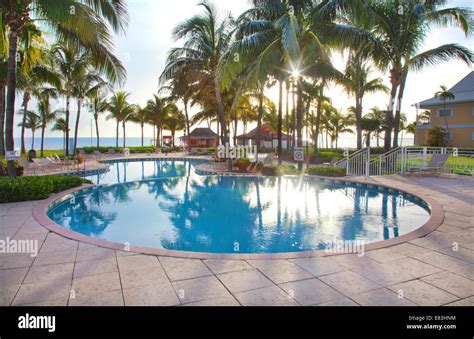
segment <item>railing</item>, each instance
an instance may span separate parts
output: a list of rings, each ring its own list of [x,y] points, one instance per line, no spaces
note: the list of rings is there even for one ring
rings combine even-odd
[[[365,148],[352,154],[349,153],[349,149],[344,152],[345,158],[338,161],[335,165],[336,167],[345,168],[348,176],[352,176],[359,177],[363,176],[368,177],[370,174],[370,170],[369,166],[370,162],[370,148]]]
[[[443,173],[465,175],[470,176],[474,176],[474,149],[449,148],[433,147],[399,147],[381,155],[375,156],[371,156],[370,149],[366,148],[349,155],[349,150],[345,150],[345,157],[334,165],[341,168],[346,168],[348,176],[378,176],[404,174],[409,172],[416,171],[421,167],[425,167],[429,165],[430,160],[433,154],[449,154],[450,156],[444,168],[441,172]]]

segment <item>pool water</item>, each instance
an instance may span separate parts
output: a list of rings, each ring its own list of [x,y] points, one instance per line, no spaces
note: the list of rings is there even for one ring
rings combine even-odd
[[[162,249],[214,253],[276,253],[321,250],[335,240],[362,240],[368,243],[393,238],[410,232],[422,226],[431,217],[428,208],[420,201],[401,193],[340,184],[322,182],[310,177],[265,178],[202,176],[195,173],[195,162],[134,162],[127,163],[123,172],[123,163],[116,164],[122,171],[120,175],[111,172],[102,182],[110,182],[86,192],[78,192],[73,199],[67,199],[48,210],[49,217],[58,224],[84,235],[119,243]]]

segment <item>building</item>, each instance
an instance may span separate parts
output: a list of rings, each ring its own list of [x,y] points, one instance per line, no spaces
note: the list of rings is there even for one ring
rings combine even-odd
[[[274,148],[278,146],[278,133],[270,128],[267,124],[263,124],[260,130],[260,147],[270,148]],[[248,133],[238,136],[237,137],[237,144],[242,146],[251,145],[256,145],[257,127]],[[282,147],[286,148],[288,138],[286,134],[282,134]]]
[[[456,99],[443,101],[435,97],[424,101],[418,104],[418,108],[430,111],[430,122],[425,124],[418,124],[415,137],[415,144],[420,145],[425,144],[426,136],[426,132],[434,126],[439,126],[450,132],[446,136],[449,141],[449,146],[463,148],[474,148],[474,70],[454,86],[448,91],[454,94]]]
[[[219,138],[217,134],[208,128],[196,128],[191,132],[189,136],[185,136],[181,137],[181,146],[185,147],[196,148],[215,148],[219,143]]]

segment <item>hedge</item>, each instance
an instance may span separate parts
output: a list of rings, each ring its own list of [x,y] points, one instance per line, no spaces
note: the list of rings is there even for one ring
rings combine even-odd
[[[122,153],[123,149],[123,147],[98,147],[100,148],[94,147],[82,147],[84,148],[80,148],[77,150],[82,150],[87,154],[91,154],[95,151],[99,150],[100,152],[104,154],[108,153],[109,149],[113,149],[118,153]],[[157,147],[150,146],[146,146],[144,147],[126,147],[131,151],[129,152],[133,154],[142,153],[151,153],[155,152],[156,148]]]
[[[41,200],[48,198],[51,194],[56,193],[72,188],[77,187],[85,183],[91,183],[88,180],[73,176],[53,175],[51,176],[32,176],[15,178],[15,179],[7,177],[0,177],[0,203]]]
[[[346,176],[346,169],[344,168],[325,166],[319,166],[315,167],[312,167],[306,170],[307,174],[312,175],[327,177],[342,177]]]

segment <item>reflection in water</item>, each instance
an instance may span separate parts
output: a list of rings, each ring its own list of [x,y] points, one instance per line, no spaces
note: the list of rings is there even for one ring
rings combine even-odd
[[[428,211],[402,195],[368,190],[364,188],[322,183],[309,178],[248,178],[205,176],[194,175],[194,168],[190,163],[153,162],[153,174],[178,177],[151,180],[100,187],[91,193],[77,196],[74,205],[67,201],[56,207],[50,213],[50,217],[58,223],[78,232],[111,241],[150,247],[201,252],[232,253],[237,249],[241,253],[267,253],[304,251],[324,248],[325,244],[334,240],[363,240],[370,242],[396,237],[416,229],[426,222],[429,216]],[[128,162],[120,176],[121,181],[136,177],[137,170],[141,179],[150,177],[146,162],[135,168]]]

